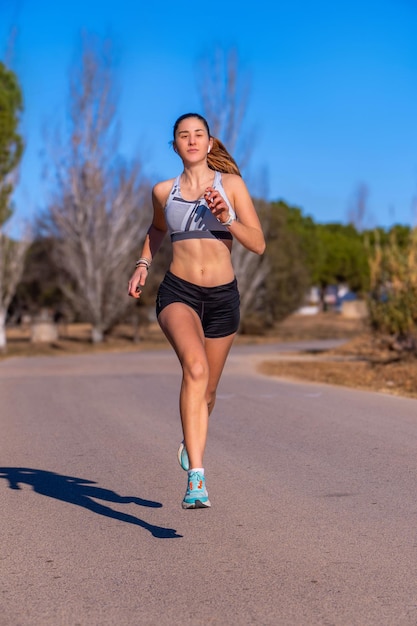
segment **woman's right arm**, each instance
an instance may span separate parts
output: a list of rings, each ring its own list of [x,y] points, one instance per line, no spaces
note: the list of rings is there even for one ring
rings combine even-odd
[[[167,227],[164,214],[164,206],[172,185],[172,181],[165,181],[155,185],[152,191],[153,217],[152,223],[147,232],[140,256],[139,258],[148,260],[150,265],[154,257],[161,245],[167,231]],[[144,286],[148,275],[148,269],[145,264],[141,264],[135,270],[130,279],[128,287],[128,294],[136,299],[140,297],[141,288]]]

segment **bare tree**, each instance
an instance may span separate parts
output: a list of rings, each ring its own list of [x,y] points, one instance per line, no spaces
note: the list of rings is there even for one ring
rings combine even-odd
[[[63,274],[63,290],[80,316],[92,324],[92,342],[102,342],[105,333],[124,315],[131,303],[127,295],[127,280],[132,270],[131,264],[150,219],[149,187],[139,162],[126,163],[117,154],[116,94],[113,57],[110,42],[106,40],[101,42],[85,36],[82,43],[80,64],[72,70],[69,99],[69,129],[64,140],[55,140],[52,161],[56,182],[55,191],[42,223],[44,231],[55,239],[55,259]]]
[[[242,130],[250,93],[250,82],[248,76],[242,76],[239,70],[239,57],[236,49],[224,50],[220,47],[214,47],[211,52],[200,59],[197,70],[198,87],[204,115],[209,122],[211,134],[223,141],[228,150],[236,159],[241,170],[248,168],[253,148],[252,136],[254,132],[249,129]],[[266,258],[255,255],[242,246],[239,242],[235,241],[233,246],[232,257],[241,294],[241,310],[242,318],[250,309],[258,288],[263,283],[268,271]]]
[[[250,79],[248,75],[242,75],[237,48],[225,49],[218,46],[213,48],[199,59],[197,66],[197,85],[202,107],[203,113],[209,122],[212,135],[221,139],[229,151],[237,160],[241,171],[248,167],[253,148],[253,131],[248,128],[242,133],[242,128],[247,109],[250,93]]]
[[[270,266],[267,255],[260,257],[251,253],[238,242],[236,240],[233,245],[232,257],[236,275],[239,285],[242,317],[253,308],[257,295],[264,284],[268,275]],[[263,227],[266,226],[268,211],[268,206],[264,201],[255,200],[255,207],[263,223]]]

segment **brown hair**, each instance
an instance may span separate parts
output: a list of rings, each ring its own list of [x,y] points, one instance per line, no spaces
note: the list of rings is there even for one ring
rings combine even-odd
[[[222,142],[218,139],[212,136],[213,145],[211,150],[207,156],[207,163],[209,168],[225,173],[231,173],[241,176],[240,171],[234,159],[229,153]]]
[[[174,143],[175,141],[175,137],[179,124],[185,119],[194,117],[200,120],[204,125],[207,131],[209,138],[211,138],[213,144],[211,149],[207,156],[207,163],[210,169],[220,171],[218,172],[236,174],[241,176],[240,171],[234,159],[229,153],[222,142],[218,139],[211,136],[208,123],[204,117],[197,113],[188,113],[180,116],[175,123],[173,129]]]

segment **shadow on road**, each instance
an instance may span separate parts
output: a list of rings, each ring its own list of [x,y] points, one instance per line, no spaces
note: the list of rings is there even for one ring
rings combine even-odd
[[[0,467],[0,477],[9,480],[9,489],[20,490],[20,484],[25,483],[32,486],[34,491],[39,494],[54,498],[58,500],[80,506],[100,515],[139,526],[147,530],[156,538],[180,538],[175,529],[165,528],[150,524],[132,515],[120,512],[102,504],[97,503],[94,499],[121,504],[133,503],[145,507],[158,508],[163,507],[161,503],[147,500],[137,497],[123,497],[113,491],[96,486],[94,481],[58,474],[53,472],[36,469],[11,467]]]

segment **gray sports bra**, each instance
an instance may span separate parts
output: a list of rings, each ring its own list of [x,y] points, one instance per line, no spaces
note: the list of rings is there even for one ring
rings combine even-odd
[[[210,211],[204,198],[202,197],[195,201],[187,201],[182,198],[180,188],[180,174],[175,180],[167,200],[165,207],[165,217],[172,242],[185,239],[198,238],[225,239],[233,239],[232,235],[227,228],[220,223]],[[220,172],[216,171],[213,184],[213,187],[221,193],[227,204],[229,209],[230,215],[235,218],[235,213],[227,197],[222,184],[222,177]]]

